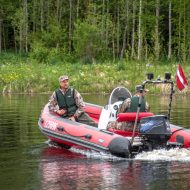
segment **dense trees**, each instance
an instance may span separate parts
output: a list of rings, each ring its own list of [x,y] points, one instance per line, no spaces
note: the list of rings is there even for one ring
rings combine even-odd
[[[50,61],[55,58],[63,59],[73,57],[77,59],[81,59],[86,62],[92,62],[92,60],[118,59],[151,60],[159,60],[165,58],[170,60],[176,59],[182,61],[186,61],[190,59],[190,5],[189,0],[164,0],[166,1],[155,0],[63,0],[0,0],[0,52],[5,51],[13,51],[17,53],[29,53],[30,56],[41,61]]]

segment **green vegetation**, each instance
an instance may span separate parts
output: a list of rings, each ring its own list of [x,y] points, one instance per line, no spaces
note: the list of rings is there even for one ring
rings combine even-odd
[[[0,53],[4,51],[11,51],[15,53],[23,54],[28,53],[30,57],[37,60],[38,62],[51,63],[61,60],[68,62],[75,60],[79,60],[83,63],[93,63],[94,61],[101,62],[107,60],[121,60],[126,58],[135,61],[164,60],[176,60],[182,62],[190,61],[190,47],[189,43],[190,39],[190,5],[189,0],[167,0],[163,1],[157,0],[151,0],[147,1],[139,0],[58,0],[5,0],[0,0]]]
[[[187,70],[190,59],[190,5],[189,0],[164,0],[166,1],[154,0],[145,1],[139,0],[122,0],[118,1],[114,0],[51,0],[5,0],[0,0],[0,92],[43,92],[52,91],[57,85],[57,78],[64,73],[66,73],[71,76],[71,84],[83,92],[107,92],[117,85],[124,85],[131,89],[145,78],[145,72],[152,71],[157,75],[169,71],[174,75],[176,70],[176,63],[182,63],[185,70]],[[147,67],[150,63],[151,67]]]
[[[176,66],[172,64],[167,63],[159,64],[150,64],[150,66],[143,62],[140,63],[132,61],[126,61],[110,62],[87,64],[76,63],[62,62],[64,63],[58,62],[55,64],[40,64],[33,60],[24,56],[20,57],[13,54],[4,54],[4,56],[1,56],[0,73],[0,92],[5,93],[9,92],[16,93],[41,93],[50,92],[58,87],[58,78],[60,75],[67,74],[70,76],[70,84],[76,88],[81,92],[90,93],[106,93],[111,91],[115,86],[121,85],[126,87],[133,91],[135,85],[140,83],[146,79],[146,72],[153,72],[156,78],[159,74],[163,78],[165,72],[171,72],[174,80],[176,70]],[[188,65],[184,69],[188,69]]]

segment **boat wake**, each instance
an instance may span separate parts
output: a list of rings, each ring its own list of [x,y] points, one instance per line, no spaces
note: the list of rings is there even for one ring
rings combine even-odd
[[[70,150],[71,151],[75,153],[79,153],[86,156],[88,158],[103,160],[114,161],[128,160],[130,159],[118,157],[112,155],[108,153],[102,152],[98,152],[91,150],[85,150],[72,147]]]
[[[179,148],[174,148],[169,150],[163,149],[156,150],[149,152],[143,152],[135,156],[135,160],[139,160],[154,161],[175,161],[186,162],[190,162],[190,151],[189,149]]]
[[[71,152],[83,155],[87,157],[88,158],[95,159],[113,161],[126,160],[130,160],[128,159],[114,156],[109,153],[102,152],[92,151],[94,150],[81,149],[76,147],[72,147],[68,150]],[[47,140],[45,143],[50,147],[54,147],[60,149],[64,148],[62,147],[56,143],[50,140]]]
[[[133,160],[153,161],[173,161],[186,162],[190,162],[190,149],[176,148],[168,150],[164,149],[155,150],[150,152],[144,152],[140,153],[133,158],[134,159],[126,158],[122,158],[114,156],[108,153],[101,152],[97,152],[92,150],[83,150],[75,148],[71,148],[70,151],[84,155],[88,158],[104,160],[118,161]]]
[[[123,158],[115,156],[109,153],[93,151],[94,150],[81,149],[74,147],[73,147],[69,149],[69,151],[83,155],[87,157],[87,158],[103,160],[110,161],[122,161],[133,160],[152,161],[173,161],[186,162],[190,162],[190,149],[180,148],[175,148],[167,150],[165,149],[154,150],[150,152],[143,152],[136,155],[133,159],[129,158]],[[62,148],[55,143],[51,141],[46,141],[47,144],[51,147]]]

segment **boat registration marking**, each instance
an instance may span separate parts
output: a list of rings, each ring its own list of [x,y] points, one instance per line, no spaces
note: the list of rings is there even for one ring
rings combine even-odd
[[[104,139],[99,139],[98,141],[101,143],[105,142],[104,141]]]
[[[56,130],[57,126],[57,123],[53,121],[47,121],[45,125],[46,127],[47,128],[52,130]]]

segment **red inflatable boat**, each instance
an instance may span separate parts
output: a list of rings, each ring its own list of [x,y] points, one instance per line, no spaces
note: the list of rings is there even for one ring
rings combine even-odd
[[[48,104],[44,107],[38,123],[41,131],[44,134],[51,140],[67,148],[74,146],[91,149],[91,150],[108,152],[114,155],[124,157],[130,157],[142,151],[149,151],[154,149],[176,147],[190,148],[190,130],[173,125],[169,123],[169,119],[171,107],[171,102],[169,104],[169,112],[168,116],[160,115],[155,115],[151,112],[137,113],[118,113],[119,106],[120,106],[124,99],[131,97],[131,93],[124,87],[117,87],[112,92],[109,99],[108,104],[104,107],[92,104],[86,103],[85,110],[94,121],[98,123],[98,128],[76,122],[63,118],[58,115],[49,112]],[[130,122],[139,123],[139,129],[131,131],[114,129],[107,129],[108,122]],[[150,83],[168,83],[172,85],[171,91],[173,94],[173,82],[169,79],[162,81],[152,81],[148,80],[143,83],[144,87],[146,82]],[[172,102],[172,93],[171,95],[171,100]]]
[[[97,151],[101,151],[108,152],[114,155],[124,157],[128,157],[130,153],[129,154],[129,149],[130,143],[128,139],[121,136],[108,131],[76,122],[70,121],[72,120],[62,118],[54,113],[50,113],[48,109],[48,104],[47,104],[44,109],[39,120],[39,126],[42,133],[46,135],[49,139],[61,145],[66,148],[69,148],[73,146],[77,146],[79,147],[91,149]],[[93,116],[98,117],[98,113]],[[96,109],[96,106],[93,107]]]

